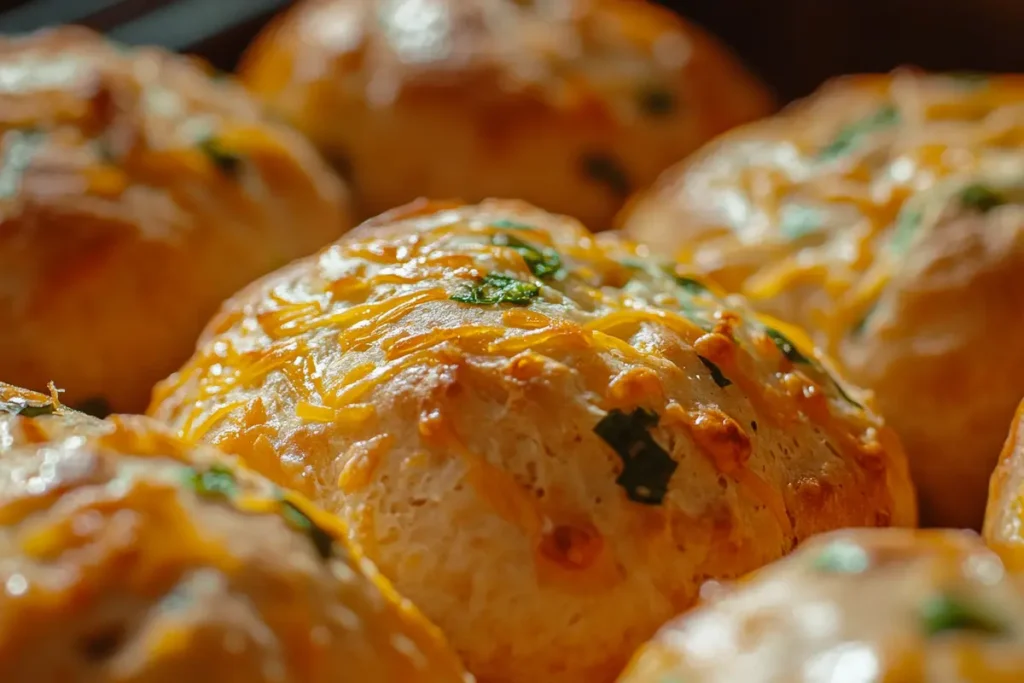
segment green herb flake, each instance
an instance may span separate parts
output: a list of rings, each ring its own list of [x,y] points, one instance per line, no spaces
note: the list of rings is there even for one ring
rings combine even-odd
[[[112,409],[108,401],[102,395],[85,399],[72,406],[73,409],[91,416],[101,418],[105,418],[111,414]]]
[[[789,240],[798,240],[821,229],[825,219],[824,213],[820,209],[799,205],[788,205],[781,211],[779,229],[782,236]]]
[[[505,219],[493,221],[489,224],[494,228],[524,231],[536,231],[536,228],[527,224],[522,223]]]
[[[477,282],[452,295],[452,300],[475,305],[490,305],[504,303],[508,303],[516,305],[526,305],[539,294],[539,286],[533,283],[523,281],[509,276],[493,273],[489,273]]]
[[[241,156],[226,149],[220,141],[214,136],[210,135],[202,139],[197,143],[200,150],[206,155],[210,162],[226,175],[233,177],[237,176],[241,168],[243,160]]]
[[[871,559],[867,552],[859,544],[846,540],[839,540],[829,544],[814,557],[814,568],[824,573],[843,574],[859,574],[864,572],[870,567]]]
[[[535,277],[542,279],[553,276],[561,270],[562,263],[558,253],[550,248],[538,248],[514,237],[514,236],[503,233],[494,236],[491,244],[510,248],[519,253]]]
[[[960,193],[959,197],[961,205],[966,209],[981,213],[985,213],[1007,202],[1005,197],[990,187],[979,183],[966,186]]]
[[[98,158],[103,163],[109,165],[115,165],[120,161],[111,142],[106,137],[95,139],[92,144]]]
[[[238,492],[238,485],[233,471],[224,465],[214,464],[204,471],[199,471],[194,468],[186,468],[185,476],[186,482],[195,492],[204,497],[232,499]]]
[[[864,406],[860,403],[852,398],[844,388],[840,382],[834,378],[830,378],[839,395],[848,403],[863,410]]]
[[[56,414],[57,409],[52,403],[34,404],[16,396],[8,401],[0,401],[0,412],[7,413],[12,415],[30,418]]]
[[[677,107],[677,100],[675,94],[670,90],[664,87],[654,86],[649,86],[641,90],[638,94],[638,104],[641,111],[645,114],[652,117],[659,117],[666,116],[674,112]]]
[[[799,351],[795,344],[779,331],[772,328],[765,328],[765,332],[784,356],[793,363],[802,364],[812,364],[811,360]]]
[[[732,382],[729,378],[724,375],[719,366],[710,360],[702,356],[698,355],[698,357],[711,374],[712,378],[718,387],[723,388],[730,386]]]
[[[870,305],[863,315],[853,326],[850,331],[850,335],[856,337],[861,336],[867,328],[871,318],[878,308],[878,302],[876,301]]]
[[[952,632],[973,632],[994,635],[1005,634],[1008,629],[1006,624],[983,607],[966,598],[948,592],[944,592],[933,596],[922,604],[919,613],[921,626],[926,635],[931,636]]]
[[[687,292],[692,295],[700,295],[709,294],[710,291],[706,285],[695,279],[671,273],[676,284]]]
[[[282,516],[290,526],[307,534],[321,558],[325,560],[331,559],[334,554],[334,540],[330,533],[320,527],[305,513],[291,501],[282,498],[280,502]]]
[[[0,198],[9,199],[14,197],[18,194],[24,176],[46,138],[45,133],[31,129],[9,130],[3,137],[3,161],[0,170]]]
[[[584,174],[595,182],[605,185],[612,193],[618,197],[624,198],[631,193],[631,184],[626,173],[615,159],[605,154],[592,153],[583,156],[581,163]]]
[[[832,142],[822,149],[818,156],[820,160],[827,161],[841,157],[853,150],[862,140],[866,136],[878,130],[897,124],[900,120],[899,110],[891,104],[886,104],[871,115],[859,121],[852,123],[841,129]]]
[[[625,490],[629,500],[646,505],[660,505],[668,490],[668,484],[678,465],[654,439],[648,429],[658,424],[659,418],[657,413],[638,407],[631,414],[613,408],[595,425],[594,432],[614,450],[623,461],[623,469],[615,482]]]
[[[990,74],[985,72],[973,71],[968,71],[957,71],[946,73],[947,77],[951,79],[960,85],[972,88],[986,86],[990,80]]]
[[[910,246],[923,220],[923,212],[918,209],[910,209],[904,208],[900,213],[897,219],[890,245],[891,250],[898,255],[904,253]]]

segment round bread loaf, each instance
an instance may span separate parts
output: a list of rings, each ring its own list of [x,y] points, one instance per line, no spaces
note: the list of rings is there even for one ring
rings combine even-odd
[[[548,209],[577,216],[593,228],[607,227],[630,190],[648,185],[663,170],[719,132],[770,112],[771,102],[764,89],[717,40],[663,8],[637,0],[439,0],[305,0],[279,19],[255,42],[240,67],[244,81],[269,107],[307,134],[351,181],[360,212],[367,218],[421,196],[477,201],[489,197],[518,197]]]
[[[743,293],[756,308],[806,328],[814,341],[842,366],[852,381],[875,392],[880,412],[903,439],[921,499],[923,521],[930,524],[979,528],[983,516],[988,480],[1024,383],[1024,348],[1008,342],[1024,333],[1024,166],[1020,153],[1024,134],[1024,77],[898,74],[850,77],[826,85],[820,92],[780,115],[726,135],[664,176],[626,212],[623,221],[629,235],[700,269],[728,291]]]
[[[226,297],[248,282],[335,239],[348,225],[344,188],[308,143],[292,130],[268,120],[239,86],[210,72],[200,62],[154,49],[130,49],[111,44],[84,28],[60,28],[23,37],[0,37],[0,326],[0,378],[41,391],[51,379],[67,389],[66,402],[92,412],[144,411],[153,384],[184,362],[204,324]]]
[[[974,533],[958,531],[915,531],[890,529],[843,531],[816,538],[791,556],[758,572],[731,591],[706,591],[712,596],[706,604],[671,623],[639,652],[618,683],[800,683],[889,681],[903,683],[1011,683],[1024,679],[1024,595],[1019,582],[1007,575],[998,557],[986,548]]]
[[[191,448],[145,417],[115,417],[105,423],[63,408],[55,399],[0,384],[0,633],[0,679],[8,683],[94,683],[116,681],[139,683],[469,683],[441,636],[345,539],[342,525],[298,495],[279,488],[207,446]]]
[[[272,478],[307,492],[341,517],[385,575],[443,629],[472,672],[486,682],[597,683],[613,680],[634,649],[663,622],[693,602],[705,578],[737,576],[782,556],[810,534],[838,527],[915,523],[914,497],[900,443],[795,330],[776,326],[614,236],[594,237],[576,222],[514,201],[490,201],[477,205],[419,202],[372,220],[318,255],[299,261],[240,292],[211,323],[194,358],[155,391],[151,413],[171,423],[188,439],[205,439],[239,455]]]

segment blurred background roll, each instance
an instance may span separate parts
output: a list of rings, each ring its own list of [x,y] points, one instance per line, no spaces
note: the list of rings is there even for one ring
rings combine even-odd
[[[64,27],[0,41],[0,378],[40,391],[52,380],[64,389],[67,404],[97,413],[143,411],[152,385],[186,358],[200,330],[225,297],[255,278],[313,250],[342,233],[349,225],[346,189],[299,133],[268,119],[236,83],[197,60],[153,48],[128,49],[81,27]]]

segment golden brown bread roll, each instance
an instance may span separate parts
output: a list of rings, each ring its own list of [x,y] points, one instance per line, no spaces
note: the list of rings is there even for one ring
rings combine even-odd
[[[200,63],[155,49],[129,49],[107,43],[85,28],[63,28],[22,37],[0,37],[0,328],[0,378],[39,390],[52,380],[68,389],[64,398],[70,405],[102,411],[143,411],[153,384],[183,362],[203,326],[223,299],[248,282],[336,238],[348,225],[345,195],[339,181],[298,134],[265,118],[237,84],[209,73]]]
[[[67,410],[51,398],[0,384],[0,681],[16,683],[469,683],[439,633],[345,540],[342,525],[298,495],[283,490],[208,447],[189,447],[144,417],[116,417],[105,423]]]
[[[1024,335],[1024,164],[1021,159],[1024,76],[926,75],[907,71],[881,76],[842,78],[781,115],[727,134],[664,176],[624,214],[629,235],[699,268],[729,291],[743,293],[761,310],[807,328],[813,339],[843,366],[853,381],[875,391],[881,412],[904,440],[920,495],[925,523],[979,528],[984,510],[988,479],[1024,383],[1024,349],[1010,341]]]
[[[714,591],[708,603],[667,625],[635,658],[618,683],[869,683],[1016,683],[1024,678],[1024,600],[1019,583],[1007,575],[998,557],[986,548],[974,533],[959,531],[918,531],[887,529],[842,531],[816,538],[787,558],[760,571],[730,591]]]
[[[156,390],[151,413],[173,424],[186,437],[216,443],[276,480],[306,491],[348,522],[351,532],[388,577],[444,630],[473,673],[488,683],[601,683],[613,680],[635,647],[664,621],[693,602],[704,578],[737,576],[782,556],[810,534],[840,527],[915,523],[915,501],[901,447],[872,411],[860,407],[860,394],[837,379],[797,331],[785,331],[644,254],[644,249],[609,235],[594,237],[576,222],[516,201],[490,201],[477,205],[419,202],[383,215],[326,249],[254,284],[227,303],[208,328],[193,359]]]
[[[638,0],[566,0],[527,2],[507,0],[306,0],[281,17],[253,44],[240,70],[253,92],[309,136],[350,177],[361,214],[366,218],[422,196],[481,200],[488,197],[517,197],[553,211],[574,215],[593,228],[607,227],[628,193],[653,181],[658,173],[719,132],[767,113],[772,105],[764,89],[716,39],[664,9]]]
[[[1024,495],[1024,428],[1024,401],[1022,401],[1014,417],[997,466],[992,476],[983,532],[987,544],[1000,554],[1008,567],[1017,572],[1024,572]]]

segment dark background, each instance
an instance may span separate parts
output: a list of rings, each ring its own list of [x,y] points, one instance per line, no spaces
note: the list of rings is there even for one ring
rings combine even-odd
[[[853,72],[887,71],[905,63],[936,70],[1024,71],[1024,0],[661,0],[665,4],[712,30],[733,47],[784,100],[808,93],[829,76]],[[127,43],[156,43],[172,49],[200,53],[224,70],[231,70],[241,51],[268,18],[291,2],[283,0],[0,0],[0,33],[14,33],[60,23],[84,23]]]

